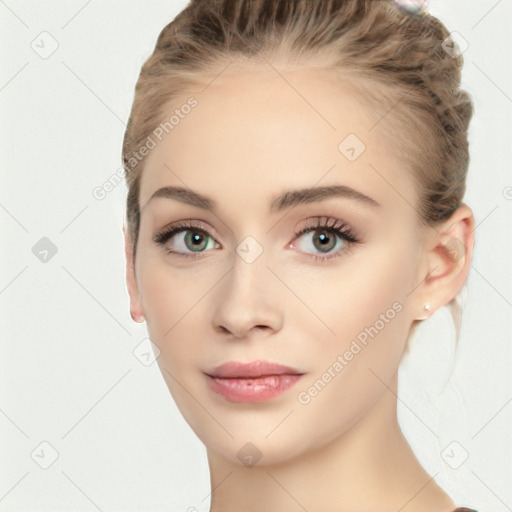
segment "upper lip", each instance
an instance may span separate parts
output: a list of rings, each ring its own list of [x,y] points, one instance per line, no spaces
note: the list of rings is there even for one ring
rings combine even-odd
[[[266,361],[257,360],[249,363],[243,363],[234,361],[228,362],[216,367],[211,371],[205,373],[213,377],[222,378],[246,378],[288,374],[302,374],[297,369],[287,366]]]

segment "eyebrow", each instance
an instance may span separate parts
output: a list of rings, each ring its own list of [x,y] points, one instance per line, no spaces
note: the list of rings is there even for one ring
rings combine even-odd
[[[312,187],[286,191],[273,198],[270,204],[270,212],[279,212],[289,207],[323,201],[335,197],[356,200],[375,207],[380,205],[378,202],[366,195],[350,187],[343,185],[334,185],[330,186]],[[217,207],[216,201],[208,197],[198,193],[188,188],[168,186],[159,189],[155,191],[147,202],[146,205],[155,198],[164,198],[171,199],[200,208],[214,211]]]

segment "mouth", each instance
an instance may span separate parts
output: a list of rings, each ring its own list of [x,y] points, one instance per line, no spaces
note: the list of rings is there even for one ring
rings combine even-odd
[[[209,372],[205,372],[210,389],[216,393],[221,395],[231,402],[263,402],[278,396],[295,384],[304,375],[296,369],[291,367],[260,360],[248,363],[229,362],[215,368]]]

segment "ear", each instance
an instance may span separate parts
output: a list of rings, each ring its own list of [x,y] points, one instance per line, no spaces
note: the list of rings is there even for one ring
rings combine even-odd
[[[125,243],[126,271],[126,279],[127,287],[130,299],[130,313],[133,320],[138,323],[142,323],[144,320],[144,315],[135,275],[135,269],[132,252],[132,244],[125,225],[123,225],[123,231]]]
[[[433,312],[449,303],[457,294],[466,280],[470,267],[473,253],[475,222],[473,213],[470,207],[463,203],[451,216],[448,220],[432,229],[433,234],[429,239],[425,248],[425,264],[421,266],[423,275],[418,276],[422,284],[413,292],[417,299],[417,308],[418,314],[415,319],[420,320],[428,318]],[[429,308],[425,309],[425,304],[429,304]]]

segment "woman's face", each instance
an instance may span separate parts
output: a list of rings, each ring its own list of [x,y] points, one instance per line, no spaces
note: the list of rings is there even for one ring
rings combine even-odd
[[[208,448],[239,464],[245,451],[256,450],[268,465],[289,459],[332,441],[363,417],[386,391],[396,373],[410,327],[423,303],[414,291],[422,278],[422,242],[415,209],[417,204],[414,179],[379,132],[378,119],[324,71],[302,68],[280,74],[270,67],[261,71],[224,73],[195,97],[196,107],[180,109],[192,95],[184,95],[168,113],[175,116],[172,127],[158,131],[144,167],[139,198],[142,210],[135,269],[140,302],[132,296],[132,306],[144,314],[151,340],[161,352],[157,360],[171,394],[187,422]],[[260,360],[285,365],[303,375],[290,379],[282,376],[273,383],[294,382],[280,394],[247,380],[216,381],[229,393],[219,393],[211,387],[213,369],[226,362],[247,363]],[[188,194],[161,193],[149,199],[163,187],[183,188]],[[324,187],[339,187],[338,194],[303,192]],[[165,240],[165,230],[178,225],[180,229]],[[195,194],[209,198],[199,202]]]

